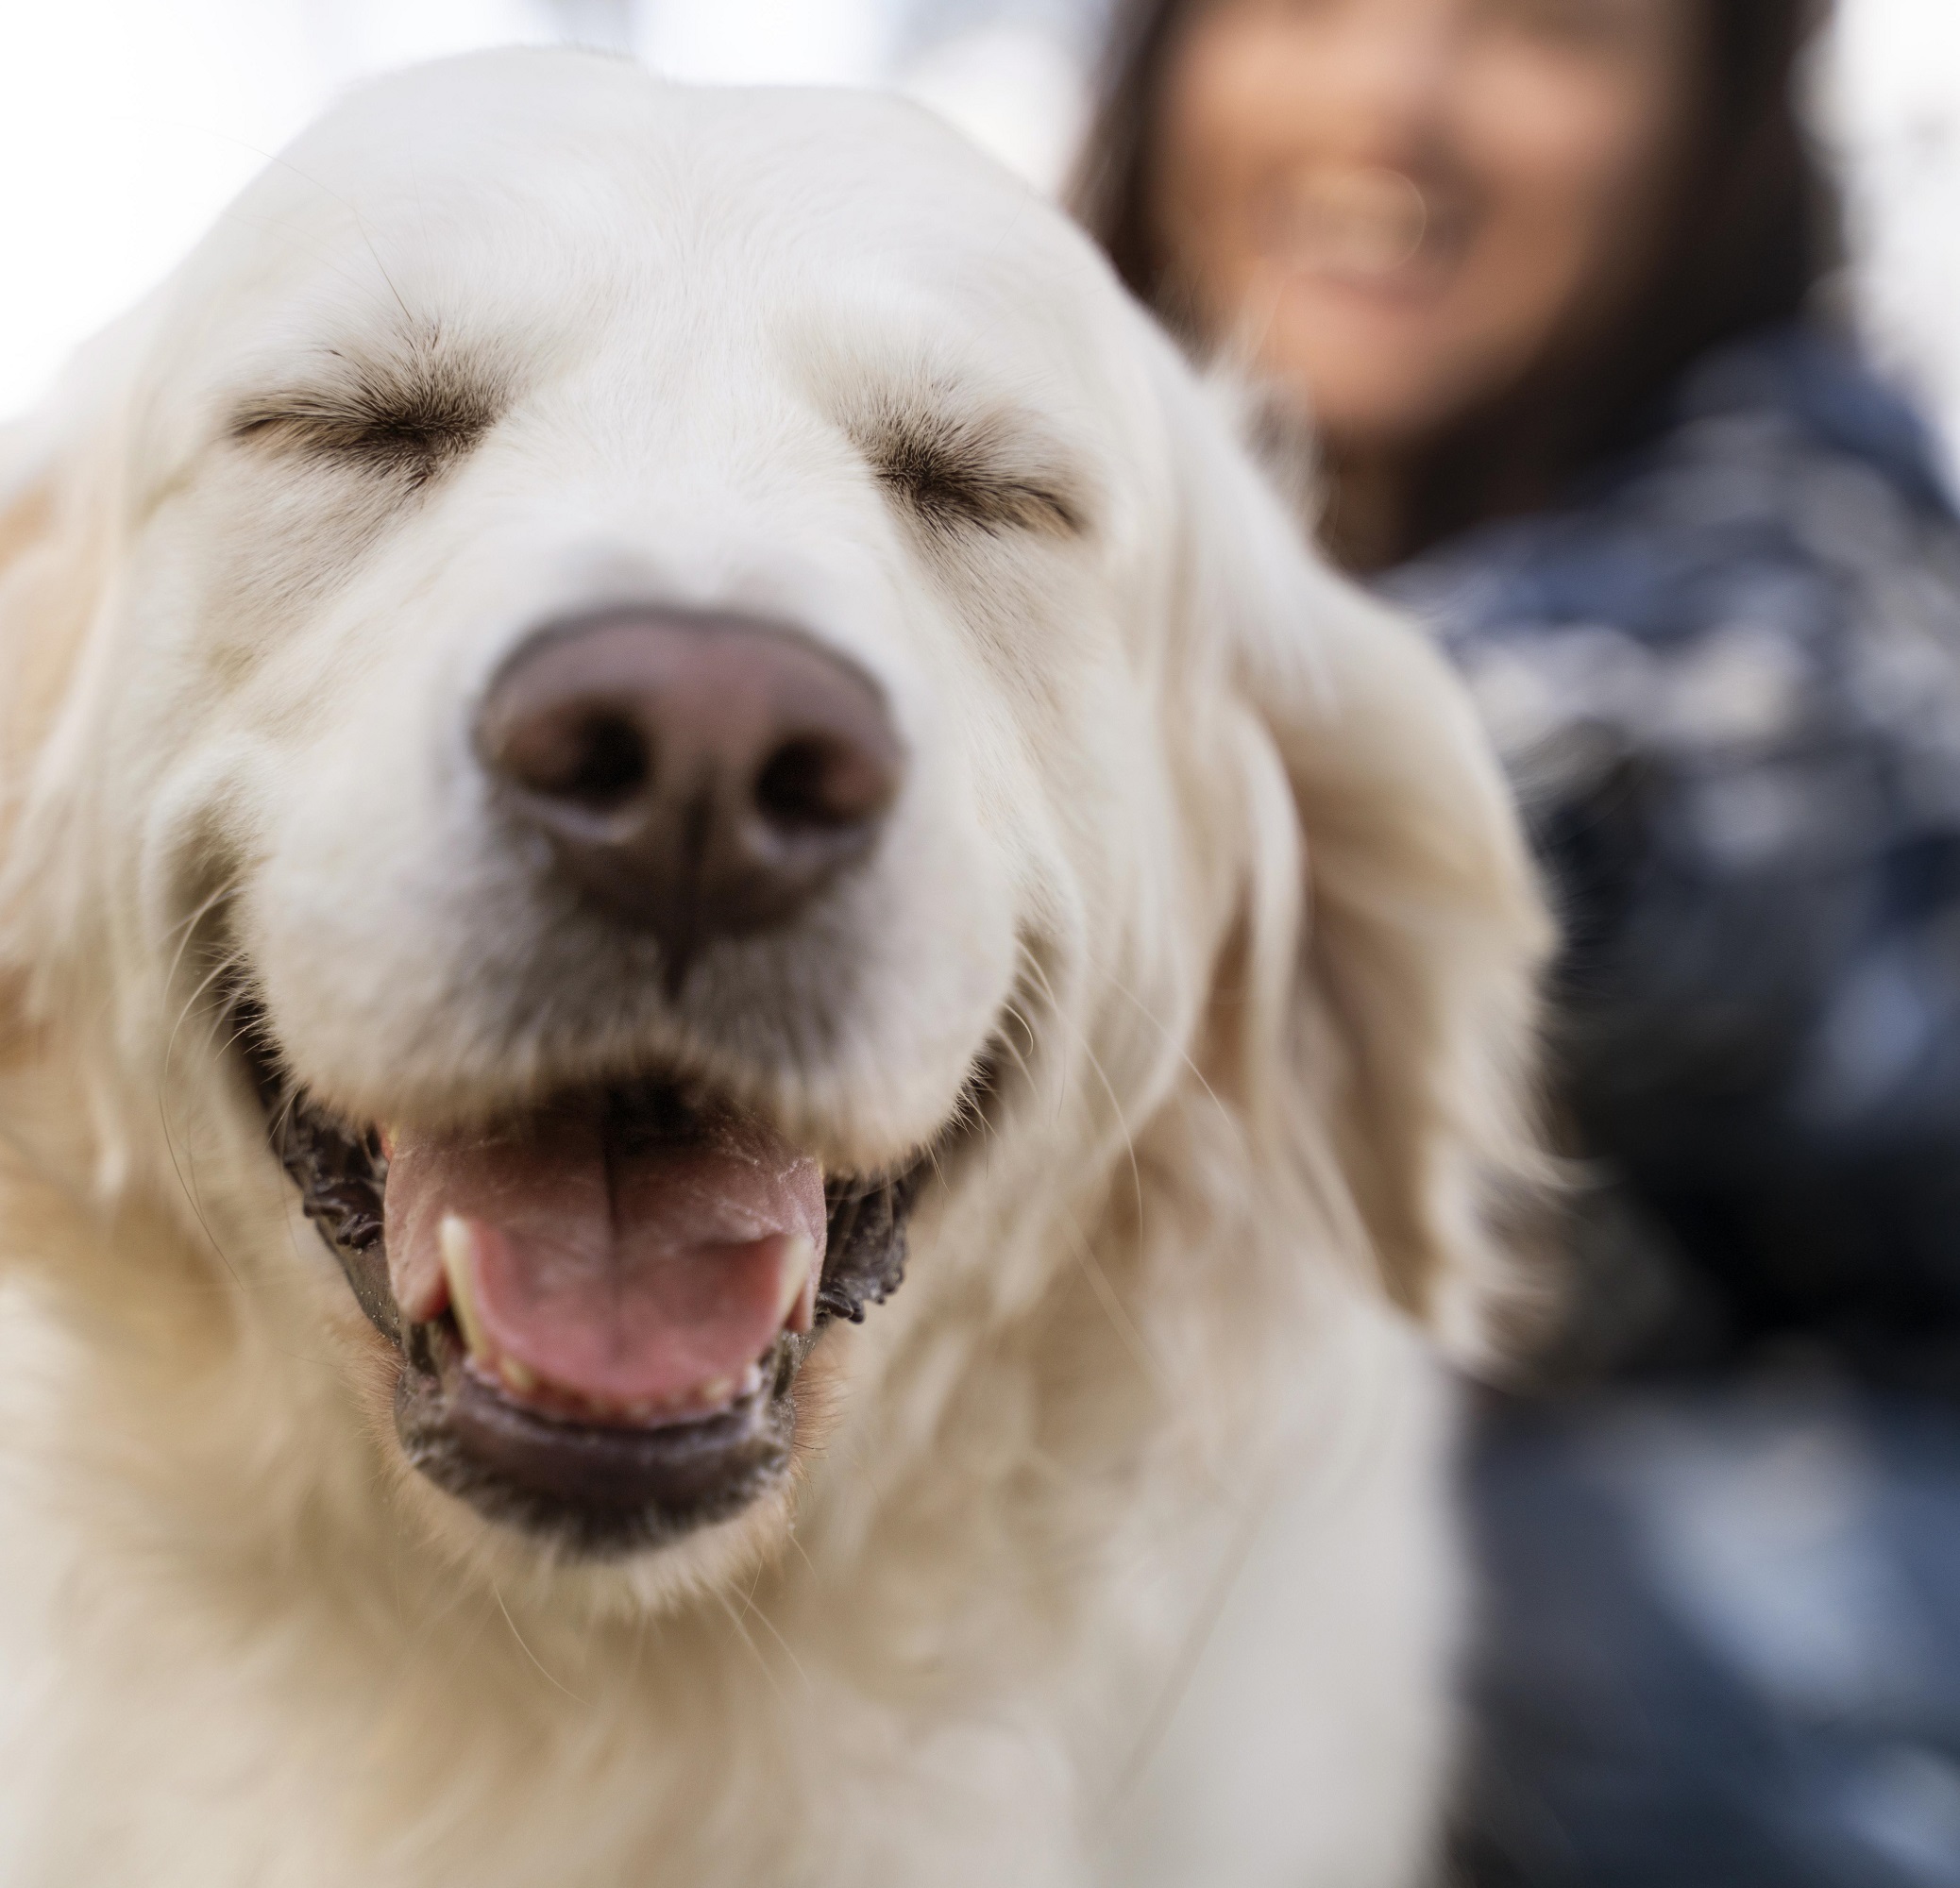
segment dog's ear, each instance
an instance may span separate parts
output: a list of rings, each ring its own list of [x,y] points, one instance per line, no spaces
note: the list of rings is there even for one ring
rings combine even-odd
[[[0,429],[0,1032],[17,1025],[22,961],[34,957],[28,887],[39,881],[42,854],[61,855],[63,843],[36,807],[46,799],[60,730],[92,643],[91,632],[113,582],[116,523],[123,497],[116,425],[129,348],[127,317],[81,351],[53,393],[36,410]]]
[[[1507,1276],[1500,1222],[1544,1181],[1530,1123],[1537,979],[1551,934],[1507,789],[1466,693],[1426,635],[1312,554],[1286,503],[1232,441],[1233,418],[1183,376],[1179,399],[1210,410],[1182,426],[1187,603],[1205,639],[1224,639],[1250,755],[1247,778],[1256,810],[1263,773],[1270,829],[1290,810],[1291,833],[1264,832],[1255,851],[1269,883],[1253,890],[1241,973],[1255,984],[1237,1010],[1252,1026],[1240,1056],[1266,1067],[1247,1087],[1265,1100],[1324,1205],[1364,1238],[1388,1293],[1466,1357],[1481,1351],[1488,1311]],[[1260,976],[1272,985],[1271,1003],[1256,1001]]]
[[[53,394],[25,416],[0,429],[0,832],[18,801],[110,577],[110,538],[117,491],[110,424],[121,337],[112,330],[81,352]]]

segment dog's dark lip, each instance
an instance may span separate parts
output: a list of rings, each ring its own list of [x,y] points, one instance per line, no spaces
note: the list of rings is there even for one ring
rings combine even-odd
[[[784,1473],[789,1462],[796,1415],[790,1389],[812,1339],[785,1336],[776,1343],[761,1388],[714,1414],[647,1428],[562,1421],[517,1405],[466,1364],[460,1336],[448,1314],[412,1328],[394,1394],[397,1433],[408,1460],[439,1487],[466,1501],[488,1518],[551,1540],[571,1554],[596,1559],[666,1545],[699,1527],[738,1514]]]
[[[907,1217],[929,1160],[887,1177],[833,1176],[827,1181],[828,1236],[810,1334],[784,1332],[762,1360],[762,1386],[706,1414],[640,1425],[578,1421],[522,1406],[471,1367],[451,1312],[416,1323],[405,1319],[392,1290],[382,1229],[387,1160],[379,1130],[348,1128],[292,1081],[255,1005],[232,999],[234,1033],[267,1116],[271,1146],[299,1189],[302,1206],[337,1257],[356,1301],[401,1357],[395,1396],[397,1432],[407,1458],[433,1482],[492,1519],[544,1536],[581,1556],[606,1556],[656,1546],[740,1511],[787,1469],[795,1429],[797,1374],[825,1324],[839,1319],[858,1322],[903,1281]]]

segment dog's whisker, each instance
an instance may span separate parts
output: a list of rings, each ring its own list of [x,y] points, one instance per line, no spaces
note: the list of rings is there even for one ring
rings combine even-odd
[[[165,1091],[160,1087],[157,1097],[159,1117],[164,1147],[180,1188],[211,1251],[221,1261],[236,1285],[243,1286],[243,1279],[211,1225],[192,1178],[187,1177],[184,1165],[178,1156],[177,1141],[171,1126]]]
[[[1157,1357],[1094,1254],[1093,1247],[1072,1214],[1063,1214],[1058,1221],[1070,1252],[1110,1324],[1146,1379],[1159,1395],[1169,1394],[1173,1374]]]
[[[1189,1048],[1151,1007],[1121,980],[1103,967],[1099,972],[1114,993],[1127,1000],[1174,1055],[1185,1071],[1190,1074],[1219,1115],[1236,1129],[1242,1125],[1239,1113],[1218,1095],[1204,1071],[1191,1054]]]
[[[236,884],[226,884],[211,893],[176,926],[166,933],[164,942],[175,941],[175,948],[164,977],[166,986],[175,986],[186,953],[196,937],[198,929],[212,914],[236,894]]]
[[[589,1708],[586,1700],[577,1695],[545,1666],[525,1640],[511,1614],[500,1589],[493,1583],[492,1589],[498,1609],[515,1641],[532,1667],[551,1685],[574,1703]]]
[[[781,1649],[805,1692],[814,1692],[816,1688],[790,1643],[779,1629],[765,1609],[756,1603],[755,1591],[763,1570],[758,1568],[756,1581],[743,1597],[743,1617],[758,1620]]]
[[[184,1025],[205,996],[240,967],[235,953],[228,953],[227,957],[211,967],[180,1004],[166,1045],[164,1063],[166,1070]]]
[[[786,1711],[790,1709],[790,1703],[771,1664],[747,1629],[730,1596],[718,1589],[713,1595],[736,1635],[775,1695],[779,1707]]]

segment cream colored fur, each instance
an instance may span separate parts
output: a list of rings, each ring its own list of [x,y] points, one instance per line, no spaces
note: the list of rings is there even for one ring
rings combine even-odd
[[[56,403],[0,447],[0,1124],[5,1481],[0,1875],[12,1888],[772,1888],[1156,1883],[1386,1888],[1423,1880],[1447,1761],[1455,1580],[1441,1475],[1449,1420],[1435,1351],[1473,1346],[1501,1271],[1490,1213],[1531,1171],[1516,1099],[1543,923],[1500,784],[1459,688],[1415,634],[1309,559],[1201,388],[1062,219],[908,108],[852,95],[684,93],[600,58],[511,53],[436,66],[359,93],[268,170],[168,285],[80,359]],[[769,1109],[829,1161],[875,1166],[934,1138],[990,1040],[1009,1052],[998,1107],[921,1206],[904,1290],[818,1351],[790,1491],[683,1546],[618,1564],[575,1565],[489,1526],[405,1468],[385,1412],[391,1367],[266,1149],[263,1120],[198,993],[243,959],[299,1073],[355,1115],[460,1114],[638,1060],[685,1065]],[[472,797],[464,716],[500,654],[550,613],[643,596],[788,615],[880,678],[914,761],[891,831],[819,941],[752,947],[684,1015],[634,995],[601,1038],[519,1014],[526,955],[548,947]],[[227,432],[237,405],[367,354],[461,349],[500,386],[500,417],[472,450],[415,489]],[[956,410],[1082,505],[1083,530],[923,530],[868,470],[863,441],[891,408]],[[793,995],[817,979],[828,1032],[802,1037]]]

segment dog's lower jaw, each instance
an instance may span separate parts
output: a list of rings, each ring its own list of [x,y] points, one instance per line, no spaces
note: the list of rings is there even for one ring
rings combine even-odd
[[[787,1472],[798,1424],[792,1389],[811,1339],[780,1338],[760,1388],[716,1415],[660,1427],[566,1425],[503,1401],[472,1369],[446,1321],[412,1326],[392,1400],[397,1435],[407,1461],[443,1491],[466,1502],[487,1519],[551,1541],[561,1551],[587,1558],[614,1557],[669,1545],[699,1529],[738,1515]]]
[[[344,1304],[338,1333],[356,1343],[363,1360],[354,1378],[354,1408],[363,1458],[372,1465],[353,1499],[377,1502],[363,1525],[380,1528],[401,1555],[405,1579],[427,1582],[431,1594],[500,1596],[529,1639],[532,1621],[541,1616],[641,1629],[651,1621],[683,1622],[703,1606],[721,1617],[722,1597],[803,1565],[796,1545],[811,1523],[811,1491],[821,1479],[824,1445],[849,1407],[836,1393],[852,1366],[856,1333],[834,1330],[815,1345],[789,1393],[794,1441],[780,1471],[758,1480],[743,1505],[714,1520],[699,1512],[691,1526],[617,1530],[603,1539],[586,1523],[565,1530],[453,1491],[423,1462],[413,1459],[401,1438],[399,1358]]]

